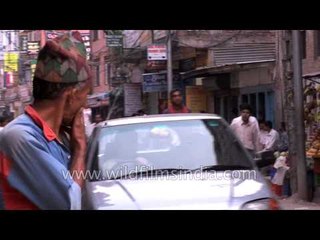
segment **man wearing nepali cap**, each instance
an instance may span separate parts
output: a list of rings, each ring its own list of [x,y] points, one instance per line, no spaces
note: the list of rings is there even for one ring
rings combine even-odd
[[[92,75],[86,60],[86,50],[79,32],[70,32],[46,43],[39,53],[33,84],[33,94],[34,100],[33,104],[26,107],[25,112],[10,123],[3,129],[0,135],[0,183],[1,193],[0,197],[3,201],[5,209],[81,209],[81,188],[84,182],[77,174],[85,170],[85,162],[86,142],[82,110],[86,102],[86,96],[91,91],[92,83]],[[63,137],[67,129],[70,138],[67,145]]]

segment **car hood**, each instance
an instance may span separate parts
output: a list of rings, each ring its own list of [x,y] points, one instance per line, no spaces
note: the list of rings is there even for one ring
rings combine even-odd
[[[215,174],[213,179],[213,174],[205,173],[201,179],[192,179],[192,174],[183,174],[175,177],[167,176],[163,179],[155,178],[144,178],[132,179],[112,180],[96,182],[87,182],[85,187],[84,202],[85,208],[101,210],[105,210],[158,209],[240,209],[243,204],[256,199],[269,198],[271,194],[263,178],[258,174],[257,179],[221,179],[224,175]]]

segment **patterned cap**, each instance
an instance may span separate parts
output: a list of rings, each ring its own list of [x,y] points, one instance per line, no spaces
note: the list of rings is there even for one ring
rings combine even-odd
[[[75,83],[85,81],[91,77],[91,73],[90,68],[86,60],[86,49],[82,39],[81,34],[77,31],[73,31],[63,35],[59,36],[52,40],[48,40],[45,45],[40,51],[38,57],[37,64],[35,72],[35,77],[49,82],[60,83]]]

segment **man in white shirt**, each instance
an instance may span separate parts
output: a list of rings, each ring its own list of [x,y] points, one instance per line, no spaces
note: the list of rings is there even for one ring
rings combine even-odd
[[[251,107],[249,104],[243,103],[240,107],[241,116],[234,119],[233,120],[230,126],[232,130],[237,136],[242,143],[243,145],[249,152],[252,156],[259,150],[259,128],[257,120],[254,117],[250,116],[252,112]]]
[[[260,143],[262,144],[263,148],[262,152],[263,151],[276,151],[277,149],[278,144],[279,140],[279,134],[276,130],[272,129],[272,122],[270,121],[264,121],[260,123],[261,132],[260,135]]]
[[[258,127],[256,128],[259,128],[259,124],[257,119],[256,118],[256,117],[250,115],[249,120],[249,122],[254,124]],[[233,119],[231,123],[231,125],[242,120],[242,116],[240,114],[240,116]]]

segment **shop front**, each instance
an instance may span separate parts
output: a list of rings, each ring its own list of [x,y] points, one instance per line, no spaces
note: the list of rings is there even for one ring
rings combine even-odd
[[[91,109],[91,117],[90,121],[93,122],[94,122],[100,117],[104,120],[107,118],[109,109],[109,93],[98,93],[100,94],[95,94],[88,96],[87,105],[86,107]]]
[[[274,61],[260,61],[258,62],[252,62],[232,64],[220,66],[208,67],[203,68],[181,73],[182,79],[185,81],[192,78],[196,79],[195,84],[203,89],[203,95],[207,95],[207,111],[222,116],[227,122],[231,122],[233,118],[238,116],[239,112],[238,110],[241,103],[249,103],[253,109],[253,115],[259,119],[263,119],[271,121],[275,124],[274,107],[274,86],[272,72]]]
[[[313,186],[319,188],[320,186],[320,72],[309,74],[303,75],[304,91],[304,117],[305,121],[306,143],[306,154],[307,166],[309,174],[312,173],[312,177],[310,177]]]

